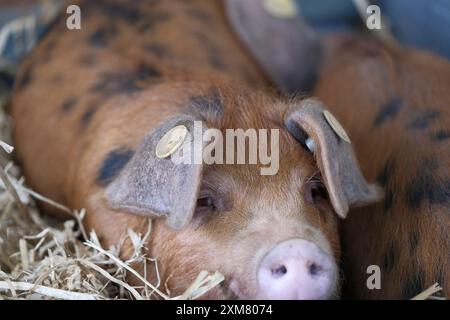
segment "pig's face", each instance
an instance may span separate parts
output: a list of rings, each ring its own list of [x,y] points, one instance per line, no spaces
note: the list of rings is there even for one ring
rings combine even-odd
[[[163,276],[168,277],[172,272],[169,288],[186,289],[201,270],[217,270],[225,276],[226,280],[223,285],[211,294],[218,297],[299,299],[313,299],[330,297],[336,293],[338,272],[336,263],[339,259],[339,244],[337,236],[337,216],[328,201],[326,191],[311,157],[301,151],[292,149],[280,156],[288,161],[281,163],[282,172],[274,176],[259,176],[258,171],[243,165],[229,166],[211,166],[205,170],[196,208],[190,225],[180,231],[174,231],[163,224],[156,226],[157,232],[150,247],[159,261]],[[299,163],[291,160],[292,156],[304,160]],[[286,137],[286,141],[295,142]]]
[[[366,204],[377,199],[378,195],[372,186],[367,185],[360,173],[349,144],[341,139],[325,120],[320,102],[311,99],[300,101],[282,101],[260,94],[228,98],[224,91],[207,94],[201,99],[196,98],[194,108],[200,107],[200,116],[206,128],[214,128],[223,133],[223,146],[224,162],[231,151],[226,148],[228,139],[225,129],[268,129],[269,153],[272,161],[280,160],[276,165],[264,163],[248,164],[250,150],[246,151],[247,164],[174,164],[170,158],[160,159],[152,155],[158,143],[171,128],[183,124],[190,132],[195,130],[190,123],[192,118],[176,118],[155,131],[142,145],[142,150],[153,150],[139,159],[139,150],[118,178],[108,187],[107,194],[112,205],[118,209],[149,215],[166,215],[168,220],[156,219],[149,247],[152,255],[158,258],[160,276],[172,295],[182,294],[202,270],[221,272],[225,277],[223,284],[209,292],[209,298],[280,299],[323,299],[335,297],[338,293],[338,275],[337,262],[340,256],[337,229],[338,215],[345,216],[349,206]],[[268,175],[262,175],[262,168],[278,167]],[[257,149],[259,156],[262,147],[258,143]],[[270,129],[278,129],[278,135],[274,134]],[[152,176],[153,181],[143,179],[148,176]],[[186,145],[195,143],[187,139]],[[270,148],[276,143],[279,148]],[[149,196],[158,198],[146,200]],[[147,188],[142,186],[154,183]]]

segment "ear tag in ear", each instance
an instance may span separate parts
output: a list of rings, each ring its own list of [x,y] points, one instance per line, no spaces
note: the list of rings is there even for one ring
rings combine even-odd
[[[181,146],[184,141],[186,137],[188,132],[187,128],[183,125],[178,125],[167,132],[160,140],[156,146],[156,156],[161,159],[166,158],[174,153]]]
[[[351,142],[350,138],[349,137],[344,129],[337,119],[328,111],[324,109],[323,114],[327,122],[333,130],[341,139],[350,144]]]
[[[270,14],[276,18],[286,19],[291,18],[297,16],[298,12],[296,5],[293,0],[262,0],[262,3],[265,10]]]
[[[314,153],[315,151],[315,144],[312,138],[311,139],[310,137],[306,139],[305,143],[308,149],[311,153]]]

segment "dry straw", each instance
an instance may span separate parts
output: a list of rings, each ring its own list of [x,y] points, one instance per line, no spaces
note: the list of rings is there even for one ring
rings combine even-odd
[[[51,221],[39,214],[31,198],[37,194],[24,187],[21,181],[14,178],[10,171],[18,172],[17,168],[9,164],[6,171],[2,168],[8,182],[0,184],[0,299],[122,299],[191,299],[200,297],[224,279],[219,273],[210,274],[204,270],[186,292],[178,297],[171,297],[162,291],[157,284],[151,283],[131,266],[147,264],[157,268],[157,260],[148,258],[145,254],[147,240],[151,232],[151,220],[148,220],[147,234],[141,235],[130,229],[127,235],[134,247],[134,255],[125,261],[119,258],[120,246],[125,240],[120,241],[118,246],[107,249],[103,248],[94,231],[88,236],[81,223],[85,211],[72,213],[75,219],[63,222]],[[142,286],[136,288],[127,283],[127,277],[130,273],[142,282]],[[26,205],[28,217],[23,216],[21,205]],[[39,195],[40,199],[49,203],[54,202]],[[10,187],[14,190],[17,196],[11,196]]]

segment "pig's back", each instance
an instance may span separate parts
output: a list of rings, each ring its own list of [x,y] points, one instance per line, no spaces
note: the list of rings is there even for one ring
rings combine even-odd
[[[64,204],[65,181],[70,178],[72,163],[82,156],[84,150],[101,134],[108,136],[108,132],[98,133],[98,128],[106,129],[102,122],[119,123],[126,127],[124,118],[130,121],[129,126],[133,126],[133,119],[147,116],[157,119],[159,106],[155,103],[145,106],[134,106],[134,102],[143,94],[151,101],[148,92],[157,89],[158,85],[180,79],[207,78],[212,75],[220,75],[251,84],[265,83],[263,75],[242,50],[228,29],[220,2],[203,0],[191,1],[178,0],[170,1],[79,1],[81,12],[81,30],[67,30],[65,10],[20,70],[12,99],[12,113],[15,125],[15,141],[17,153],[30,185],[38,191]],[[135,140],[144,134],[148,127],[133,127],[133,135]],[[112,132],[109,143],[118,144],[125,135]],[[124,108],[132,108],[129,113]],[[115,131],[121,131],[120,125]]]
[[[343,250],[347,257],[347,271],[352,280],[347,286],[350,297],[367,298],[411,298],[436,282],[443,286],[445,295],[450,293],[450,169],[450,63],[443,59],[425,53],[390,50],[372,42],[344,40],[334,57],[329,59],[315,92],[348,128],[365,176],[369,181],[376,180],[385,187],[386,194],[383,202],[375,206],[349,213],[349,220],[344,222]],[[367,275],[366,270],[369,265],[377,265],[381,267],[382,290],[369,290],[366,286]]]

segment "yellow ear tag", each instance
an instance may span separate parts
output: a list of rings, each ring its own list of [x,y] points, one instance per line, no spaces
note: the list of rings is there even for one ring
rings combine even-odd
[[[352,143],[349,137],[344,129],[337,119],[328,111],[324,109],[323,113],[326,120],[330,126],[334,131],[340,138],[348,143]]]
[[[262,0],[262,4],[264,8],[268,13],[277,18],[285,19],[290,18],[297,16],[298,12],[297,6],[296,5],[293,0]]]
[[[180,125],[175,127],[170,130],[161,138],[156,147],[156,156],[159,158],[165,158],[171,155],[181,146],[185,139],[187,135],[188,130],[184,125]]]

